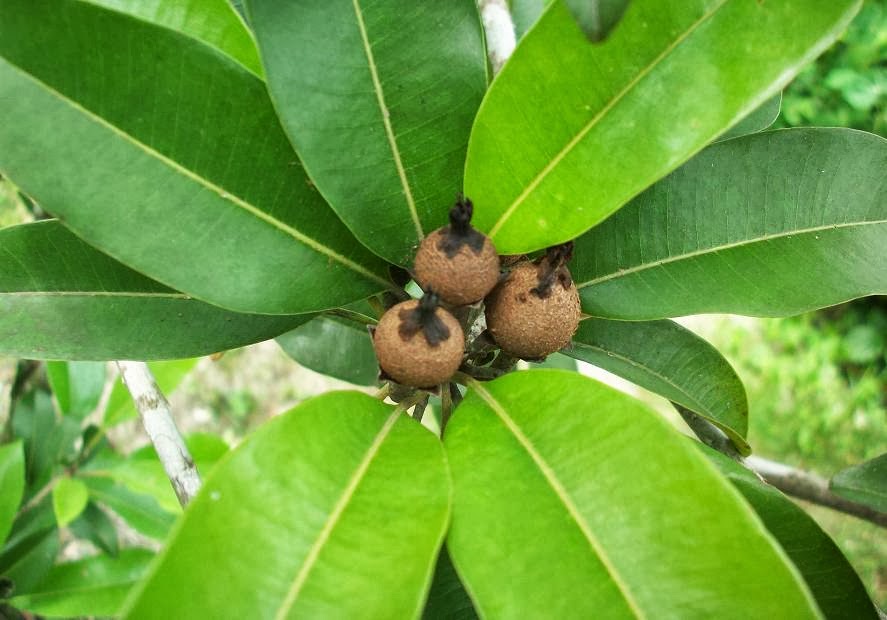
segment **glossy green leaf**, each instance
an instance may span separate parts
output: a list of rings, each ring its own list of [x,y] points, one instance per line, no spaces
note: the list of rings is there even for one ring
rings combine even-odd
[[[566,5],[571,12],[587,38],[593,42],[602,42],[619,21],[629,4],[629,0],[565,0]]]
[[[852,467],[847,468],[834,475],[830,481],[830,487],[833,492],[850,500],[867,505],[879,511],[887,513],[887,452],[875,458]]]
[[[97,407],[103,393],[105,382],[105,364],[97,362],[59,362],[49,361],[46,366],[47,376],[51,387],[62,414],[81,420],[90,414]]]
[[[415,247],[424,234],[446,223],[448,210],[461,188],[465,157],[472,122],[487,85],[486,60],[481,26],[474,0],[448,0],[444,2],[407,2],[250,0],[247,4],[260,48],[270,91],[287,132],[314,183],[358,239],[379,255],[401,266],[411,265]]]
[[[141,19],[172,29],[210,45],[234,59],[257,76],[262,77],[262,71],[257,49],[251,34],[243,20],[232,5],[226,0],[87,0],[90,2],[110,9],[129,14]]]
[[[110,479],[98,477],[88,477],[83,479],[87,485],[92,499],[109,508],[136,530],[148,537],[160,540],[165,539],[175,519],[173,514],[162,509],[156,500],[148,495],[134,492],[123,485]]]
[[[58,565],[53,568],[39,586],[26,595],[15,597],[9,602],[20,609],[51,617],[116,616],[128,592],[145,571],[154,554],[146,549],[126,549],[116,558],[100,555]]]
[[[375,385],[378,381],[379,369],[370,336],[365,326],[347,320],[334,317],[321,316],[277,338],[277,342],[286,353],[301,365],[317,372],[359,385]]]
[[[200,302],[149,279],[119,263],[80,240],[55,220],[0,229],[0,320],[0,354],[33,358],[96,360],[178,358],[211,353],[271,338],[310,319],[309,315],[273,316],[238,314]]]
[[[801,7],[789,0],[633,0],[621,23],[603,44],[589,45],[563,2],[555,2],[522,40],[486,96],[472,131],[466,165],[465,189],[475,202],[475,226],[489,233],[501,254],[523,253],[568,240],[594,226],[656,180],[671,171],[782,88],[800,68],[827,47],[845,27],[860,4],[859,0],[810,0]]]
[[[693,442],[718,468],[741,493],[756,512],[766,527],[779,543],[803,577],[824,616],[830,620],[844,619],[849,620],[877,619],[878,615],[859,577],[842,552],[832,540],[804,510],[776,489],[762,482],[754,473],[725,456],[697,442]]]
[[[411,618],[419,615],[449,516],[449,485],[443,448],[435,437],[404,414],[365,394],[337,391],[312,399],[261,427],[216,468],[188,509],[153,571],[128,603],[127,618],[183,617],[258,618],[329,617]]]
[[[553,353],[545,358],[545,360],[541,362],[530,362],[529,364],[530,368],[554,368],[577,371],[577,365],[576,360],[561,353]]]
[[[148,365],[161,392],[167,396],[171,395],[185,377],[194,367],[198,361],[197,357],[189,359],[151,362]],[[104,415],[103,426],[109,428],[115,425],[138,416],[130,394],[122,380],[118,380],[112,389]]]
[[[24,493],[25,477],[24,452],[22,442],[17,441],[0,446],[0,495],[0,548],[10,531]]]
[[[778,116],[780,111],[782,99],[782,94],[781,92],[766,101],[727,131],[718,137],[716,141],[720,141],[759,132],[769,127],[774,123]]]
[[[91,500],[79,517],[70,523],[69,530],[78,538],[90,541],[98,548],[112,556],[117,556],[119,551],[119,543],[117,531],[114,524],[103,510]]]
[[[440,550],[429,594],[422,615],[422,620],[476,620],[478,616],[473,604],[461,581],[444,546]]]
[[[582,321],[573,339],[572,346],[563,350],[566,354],[598,366],[698,413],[723,430],[744,454],[748,454],[750,449],[745,439],[748,425],[748,402],[743,384],[729,363],[706,341],[672,321],[628,322],[592,318]]]
[[[447,544],[454,563],[482,617],[508,618],[565,617],[637,618],[816,618],[815,605],[793,567],[740,496],[687,441],[652,411],[627,396],[576,373],[553,370],[536,370],[511,374],[471,388],[446,428],[445,444],[453,478],[453,517]]]
[[[0,98],[4,103],[4,121],[0,126],[0,171],[89,243],[142,273],[190,295],[233,310],[271,314],[290,314],[336,307],[388,287],[385,265],[361,246],[310,185],[276,117],[263,82],[234,61],[198,41],[162,27],[95,6],[84,0],[0,0]]]
[[[710,312],[723,312],[757,316],[785,316],[831,305],[861,296],[887,292],[887,184],[883,173],[887,166],[887,139],[848,129],[792,129],[760,133],[715,144],[578,240],[571,269],[586,313],[600,317],[641,320]]]
[[[76,478],[62,477],[55,485],[52,490],[53,507],[59,527],[65,527],[82,513],[89,501],[89,493],[88,489],[82,480]]]

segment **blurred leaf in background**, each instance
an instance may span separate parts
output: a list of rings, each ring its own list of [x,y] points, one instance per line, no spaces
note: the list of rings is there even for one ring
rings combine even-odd
[[[862,9],[839,42],[813,64],[804,69],[785,92],[781,113],[775,127],[812,126],[835,126],[855,128],[883,135],[887,134],[887,0],[866,0]]]

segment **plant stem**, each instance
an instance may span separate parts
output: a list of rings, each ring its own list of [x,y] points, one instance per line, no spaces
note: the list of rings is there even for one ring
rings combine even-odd
[[[497,74],[516,47],[516,39],[514,25],[506,0],[478,0],[479,7],[486,36],[487,50],[493,75]]]
[[[452,394],[450,388],[453,384],[451,383],[446,383],[441,386],[441,408],[440,431],[440,435],[442,439],[449,420],[452,414],[453,409]]]
[[[887,528],[887,513],[877,511],[867,506],[850,501],[836,495],[830,491],[827,480],[813,473],[798,469],[760,457],[750,456],[745,459],[745,464],[770,484],[788,495],[845,513]]]
[[[413,419],[420,423],[421,423],[428,403],[428,397],[426,394],[425,397],[416,404],[413,410],[412,415]]]
[[[391,386],[390,382],[386,382],[374,395],[374,397],[380,400],[385,400],[389,395],[391,391]]]
[[[133,361],[118,361],[117,366],[139,412],[142,422],[178,498],[183,508],[198,492],[201,482],[197,469],[171,414],[169,403],[158,387],[150,370],[145,363]]]

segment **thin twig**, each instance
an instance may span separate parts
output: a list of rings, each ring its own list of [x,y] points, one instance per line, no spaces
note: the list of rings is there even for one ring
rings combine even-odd
[[[451,384],[450,383],[442,385],[440,398],[441,400],[440,436],[442,438],[449,420],[452,414],[453,409],[452,394],[449,388]]]
[[[836,495],[829,490],[827,480],[813,473],[755,456],[745,458],[745,464],[761,476],[765,481],[788,495],[858,517],[883,527],[887,527],[887,513],[877,511],[867,506],[850,501]]]
[[[477,0],[480,10],[486,38],[487,50],[493,75],[497,74],[516,47],[516,40],[514,24],[506,0]]]
[[[427,395],[415,405],[412,414],[412,418],[421,424],[428,402],[428,397]]]
[[[390,395],[391,391],[391,386],[390,382],[386,382],[383,386],[378,389],[374,396],[376,398],[383,401]]]
[[[198,493],[201,483],[198,471],[171,414],[169,403],[158,387],[150,370],[145,363],[132,361],[118,361],[117,366],[140,414],[142,422],[178,498],[183,508]]]

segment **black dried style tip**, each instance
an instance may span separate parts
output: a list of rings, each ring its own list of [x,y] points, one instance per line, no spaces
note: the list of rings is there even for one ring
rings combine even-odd
[[[408,340],[421,330],[424,334],[426,340],[430,346],[434,347],[450,338],[450,330],[436,314],[439,303],[438,295],[429,289],[414,310],[400,309],[399,316],[401,323],[398,330],[402,339]]]
[[[467,245],[476,254],[480,254],[484,245],[485,237],[471,226],[470,222],[473,214],[473,202],[459,193],[456,203],[451,209],[449,215],[450,225],[446,230],[438,245],[439,249],[446,254],[449,259],[455,256],[463,245]]]
[[[574,243],[571,241],[566,243],[549,247],[543,257],[538,260],[538,285],[530,291],[543,300],[550,296],[552,288],[557,281],[567,290],[571,285],[572,280],[566,265],[572,258]]]

